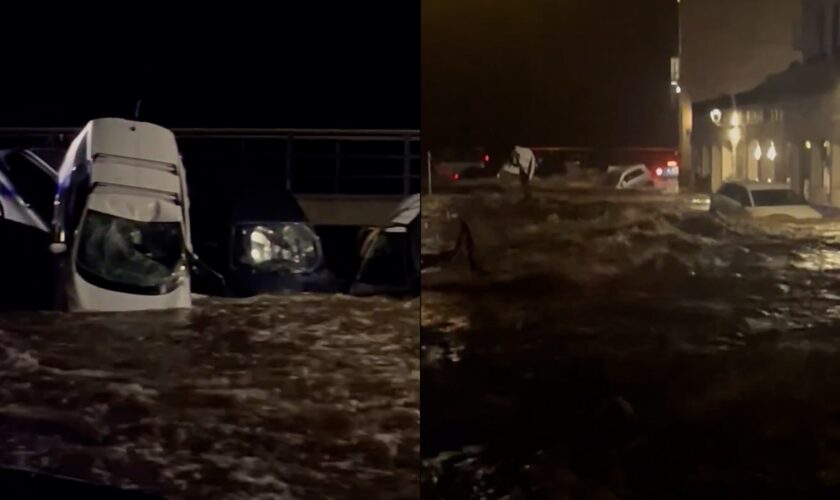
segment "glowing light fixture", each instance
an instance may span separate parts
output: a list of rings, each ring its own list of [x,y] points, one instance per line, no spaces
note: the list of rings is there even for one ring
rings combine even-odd
[[[677,94],[681,94],[681,86],[677,85],[675,88],[676,95]]]
[[[771,141],[770,146],[767,152],[767,157],[770,161],[774,161],[777,157],[777,153],[774,142]]]
[[[762,156],[762,152],[760,144],[757,144],[754,153],[754,157],[756,161],[759,161],[760,160]]]
[[[733,112],[730,119],[730,124],[735,127],[740,126],[741,122],[741,117],[739,112],[735,111],[733,111]]]
[[[655,170],[657,176],[662,176],[663,174],[663,169],[660,167],[656,168],[656,172]]]
[[[824,140],[823,146],[826,150],[830,149],[831,144],[830,143],[827,139],[825,142]]]
[[[805,143],[805,148],[808,150],[812,149],[812,144],[810,140],[806,140]]]
[[[713,123],[718,124],[719,124],[722,118],[722,113],[720,109],[716,108],[710,111],[710,117]]]

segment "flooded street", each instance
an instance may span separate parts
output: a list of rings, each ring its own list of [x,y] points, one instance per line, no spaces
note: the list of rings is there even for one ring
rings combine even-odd
[[[724,222],[708,215],[708,197],[623,193],[535,183],[533,200],[522,202],[517,189],[490,182],[423,199],[425,262],[454,247],[459,219],[466,222],[475,240],[475,255],[479,270],[471,272],[465,258],[439,259],[423,273],[422,380],[423,498],[558,498],[581,499],[837,498],[840,494],[840,282],[840,223]]]
[[[237,300],[201,299],[188,311],[117,314],[0,314],[0,465],[23,467],[115,485],[140,487],[170,498],[269,499],[338,498],[415,499],[419,485],[419,365],[417,327],[420,300],[366,299],[324,295],[296,295]]]

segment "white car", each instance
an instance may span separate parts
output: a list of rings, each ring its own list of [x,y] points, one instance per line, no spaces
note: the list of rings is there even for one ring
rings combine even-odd
[[[519,176],[521,173],[525,173],[529,180],[533,180],[536,171],[539,166],[539,162],[531,149],[526,147],[516,146],[511,153],[511,159],[505,163],[497,174],[497,178],[501,177],[503,173]]]
[[[654,187],[654,181],[650,171],[644,164],[628,166],[612,166],[608,167],[606,180],[608,187],[619,189],[634,189],[650,187]]]
[[[53,220],[53,242],[49,248],[57,256],[59,264],[59,306],[74,311],[120,311],[154,309],[187,308],[191,306],[189,259],[192,254],[189,223],[189,203],[184,169],[174,135],[170,130],[153,124],[112,118],[91,120],[72,143],[58,172],[58,189]]]
[[[780,183],[736,182],[725,182],[711,198],[710,207],[710,213],[726,216],[732,216],[745,215],[753,217],[785,216],[796,219],[818,219],[824,217],[806,202],[803,198],[786,184]]]

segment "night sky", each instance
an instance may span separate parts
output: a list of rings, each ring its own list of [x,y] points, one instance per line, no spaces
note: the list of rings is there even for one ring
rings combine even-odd
[[[424,140],[430,144],[477,145],[515,142],[536,145],[595,146],[666,146],[676,141],[676,124],[670,96],[670,58],[676,51],[677,28],[675,0],[643,0],[618,2],[607,0],[533,0],[518,2],[471,0],[424,0],[422,18],[422,125]]]
[[[0,126],[77,126],[96,116],[133,116],[136,99],[143,98],[140,118],[171,127],[419,128],[419,0],[401,0],[397,2],[272,2],[272,9],[228,1],[212,8],[209,2],[189,7],[177,1],[163,7],[140,1],[122,5],[119,12],[63,6],[61,11],[41,6],[39,12],[4,12],[0,41],[4,78],[0,101]]]

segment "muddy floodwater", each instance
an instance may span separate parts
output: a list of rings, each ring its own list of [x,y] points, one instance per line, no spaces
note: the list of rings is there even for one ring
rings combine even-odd
[[[422,315],[422,487],[424,498],[585,499],[840,498],[840,222],[724,222],[707,214],[708,197],[614,192],[571,186],[535,185],[533,200],[522,201],[516,189],[489,183],[423,199],[425,261]],[[459,220],[471,227],[479,269],[471,272],[463,256],[441,261],[438,257],[453,245]]]
[[[101,314],[20,313],[0,315],[0,463],[126,487],[139,487],[171,498],[272,499],[349,498],[392,499],[416,498],[419,487],[419,361],[418,332],[419,300],[359,299],[333,295],[298,295],[236,300],[200,299],[190,311]]]

